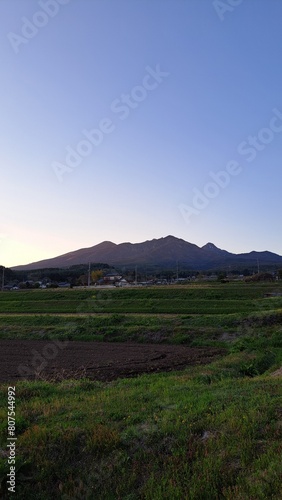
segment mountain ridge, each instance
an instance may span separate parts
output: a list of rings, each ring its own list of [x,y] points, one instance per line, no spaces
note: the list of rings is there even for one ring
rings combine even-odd
[[[263,265],[282,265],[282,256],[268,251],[259,252],[253,251],[247,253],[235,254],[219,248],[209,241],[203,248],[188,242],[183,239],[170,235],[157,239],[147,240],[140,243],[133,243],[127,242],[116,244],[110,241],[104,241],[94,246],[80,249],[48,259],[46,259],[24,265],[14,266],[10,269],[17,270],[31,270],[49,268],[62,268],[69,267],[73,265],[93,263],[106,263],[115,266],[150,265],[157,265],[165,267],[174,266],[177,261],[187,268],[194,269],[209,269],[221,267],[229,267],[233,265],[255,265],[258,261]]]

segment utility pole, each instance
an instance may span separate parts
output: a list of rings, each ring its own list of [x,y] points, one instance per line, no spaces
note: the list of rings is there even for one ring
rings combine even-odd
[[[5,268],[6,267],[2,266],[2,291],[4,291],[4,284],[5,272]]]
[[[89,261],[88,272],[88,288],[90,285],[90,263]]]
[[[135,266],[135,285],[137,285],[137,266]]]
[[[179,273],[178,264],[178,260],[177,262],[177,267],[176,278],[178,282]]]
[[[258,275],[260,273],[259,260],[257,257],[257,263]]]

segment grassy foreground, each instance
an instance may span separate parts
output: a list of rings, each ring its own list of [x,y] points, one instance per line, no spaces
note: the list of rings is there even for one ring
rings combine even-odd
[[[39,316],[42,309],[40,303],[45,292],[6,294],[0,298],[0,329],[3,338],[39,338],[41,330],[42,338],[59,338],[71,334],[74,338],[108,336],[108,340],[126,339],[129,334],[139,341],[148,340],[148,332],[155,333],[151,341],[207,345],[211,342],[224,344],[228,353],[224,358],[206,366],[190,367],[181,372],[148,375],[106,383],[83,380],[17,382],[16,387],[16,415],[17,453],[16,492],[10,498],[23,499],[137,499],[239,500],[282,499],[282,394],[281,371],[272,376],[282,365],[281,297],[263,298],[264,292],[281,289],[278,285],[229,285],[177,289],[174,302],[174,290],[124,290],[111,292],[117,295],[104,302],[102,311],[88,317],[84,309],[90,295],[78,296],[76,291],[65,292],[76,305],[68,311],[75,317]],[[1,409],[0,442],[0,462],[1,498],[7,496],[7,383],[0,386]],[[18,317],[8,310],[7,301],[22,300]],[[163,315],[164,302],[171,292],[171,316]],[[59,295],[48,291],[44,297],[53,297],[61,314]],[[143,312],[148,299],[155,308],[154,315]],[[36,315],[24,315],[32,300]],[[211,300],[217,300],[216,311],[211,306]],[[133,311],[127,316],[129,305]]]
[[[190,369],[182,373],[153,375],[101,384],[85,380],[77,381],[67,380],[57,384],[45,382],[22,382],[17,385],[17,493],[13,497],[21,499],[48,499],[52,498],[73,499],[212,499],[281,499],[281,483],[282,423],[281,378],[265,375],[254,377],[244,377],[244,370],[254,362],[253,355],[232,354],[225,359],[204,368]],[[5,413],[2,409],[1,441],[5,442],[6,432]],[[7,466],[2,456],[1,473],[3,491]],[[7,387],[1,387],[1,408],[5,408]]]

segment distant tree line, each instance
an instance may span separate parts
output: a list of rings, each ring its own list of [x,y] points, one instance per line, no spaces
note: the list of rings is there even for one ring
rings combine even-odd
[[[46,281],[47,280],[54,283],[61,282],[67,282],[73,285],[78,284],[81,276],[88,276],[88,271],[89,267],[86,263],[81,265],[74,265],[67,268],[47,268],[36,270],[13,270],[6,268],[5,271],[5,283],[10,282],[16,282],[25,283],[29,281],[38,282]],[[100,270],[103,272],[108,272],[111,268],[108,264],[100,263],[91,264],[91,271]]]
[[[91,263],[90,268],[90,282],[95,283],[102,279],[106,274],[117,273],[130,282],[137,280],[139,282],[162,280],[169,282],[177,278],[188,279],[194,277],[199,278],[206,276],[216,275],[219,282],[228,275],[250,277],[258,273],[255,266],[251,266],[247,268],[225,269],[196,270],[187,268],[186,266],[180,263],[174,267],[166,267],[158,265],[145,265],[113,267],[104,263]],[[70,283],[71,286],[84,286],[88,284],[89,264],[81,264],[63,268],[47,268],[36,270],[12,270],[8,268],[4,268],[4,284],[11,283],[20,283],[25,284],[29,282],[36,284],[40,282],[56,284],[62,282]],[[261,272],[271,271],[275,271],[280,279],[282,279],[282,269],[269,269],[269,266],[261,265]],[[3,270],[3,266],[0,266],[0,283],[2,286]],[[28,283],[27,287],[32,286]]]

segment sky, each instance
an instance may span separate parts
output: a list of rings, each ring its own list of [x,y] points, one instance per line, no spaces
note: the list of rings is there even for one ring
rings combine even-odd
[[[1,174],[0,265],[10,267],[57,256],[81,248],[90,247],[106,240],[120,243],[128,241],[134,243],[172,235],[201,246],[208,242],[234,253],[268,250],[282,255],[282,240],[280,235],[282,162],[282,33],[281,29],[282,1],[275,0],[0,0],[0,52],[1,68],[0,91],[0,154]]]

